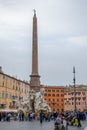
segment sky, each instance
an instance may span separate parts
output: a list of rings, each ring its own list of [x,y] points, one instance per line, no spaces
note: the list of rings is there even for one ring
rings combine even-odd
[[[82,84],[87,85],[87,0],[0,0],[0,66],[2,66],[3,72],[8,75],[16,77],[21,80],[25,80],[30,81],[30,76],[32,68],[32,27],[33,9],[37,10],[36,11],[38,26],[38,65],[41,84],[48,85],[52,86],[52,85],[56,86],[73,84],[73,66],[75,66],[76,74],[76,84]]]

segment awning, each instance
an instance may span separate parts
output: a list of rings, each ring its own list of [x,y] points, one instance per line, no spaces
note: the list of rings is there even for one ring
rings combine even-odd
[[[5,110],[0,110],[0,112],[19,112],[17,110],[13,110],[3,109]]]

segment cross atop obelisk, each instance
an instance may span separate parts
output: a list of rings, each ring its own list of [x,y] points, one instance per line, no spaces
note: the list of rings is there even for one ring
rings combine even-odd
[[[33,12],[34,10],[33,23],[33,28],[32,41],[32,72],[30,76],[30,85],[31,89],[33,89],[38,90],[40,87],[40,77],[38,73],[38,38],[37,34],[38,36],[37,31],[37,22],[36,11],[34,8]]]

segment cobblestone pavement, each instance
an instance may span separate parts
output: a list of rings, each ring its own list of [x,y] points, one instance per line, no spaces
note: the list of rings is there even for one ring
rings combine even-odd
[[[0,122],[0,130],[54,130],[54,121],[47,122],[43,122],[41,125],[39,121],[31,121],[33,122],[26,121],[22,122],[16,121],[12,121],[10,122]],[[85,126],[86,128],[87,122],[87,121],[83,121],[81,122],[82,126],[83,127],[79,128],[75,126],[70,126],[69,125],[68,130],[84,130]]]

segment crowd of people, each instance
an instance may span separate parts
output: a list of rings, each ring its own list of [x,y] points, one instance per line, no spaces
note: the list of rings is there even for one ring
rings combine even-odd
[[[54,125],[54,130],[67,130],[68,126],[68,125],[73,126],[81,127],[81,120],[86,120],[86,115],[87,115],[86,111],[81,112],[79,111],[75,112],[71,112],[61,113],[57,113],[57,115]],[[61,128],[58,128],[59,127]]]
[[[76,127],[81,127],[81,120],[86,120],[86,115],[87,115],[86,111],[80,112],[81,111],[73,112],[53,112],[49,113],[43,112],[41,111],[38,115],[38,116],[34,113],[32,112],[28,113],[26,117],[25,114],[23,112],[17,113],[0,113],[0,121],[6,121],[10,122],[12,120],[19,121],[17,120],[22,121],[30,121],[39,120],[42,125],[43,121],[48,121],[48,122],[52,120],[54,120],[54,130],[57,130],[57,126],[60,125],[60,126],[65,129],[61,129],[63,130],[67,130],[65,128],[69,125],[78,126]]]
[[[9,121],[10,123],[11,117],[14,117],[14,121],[15,119],[16,121],[17,113],[4,112],[0,112],[0,121]]]

